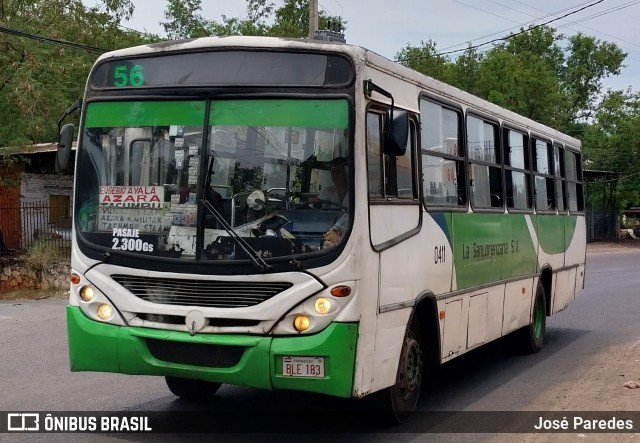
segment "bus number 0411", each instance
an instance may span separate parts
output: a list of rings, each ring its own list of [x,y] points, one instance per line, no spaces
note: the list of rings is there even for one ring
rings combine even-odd
[[[435,264],[444,263],[446,262],[446,247],[447,246],[444,245],[440,246],[436,246],[434,249],[434,262]]]

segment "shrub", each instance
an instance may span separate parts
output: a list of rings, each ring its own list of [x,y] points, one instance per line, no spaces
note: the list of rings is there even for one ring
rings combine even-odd
[[[24,261],[27,268],[40,276],[54,263],[66,257],[66,256],[55,243],[45,240],[39,240],[33,244],[27,251],[24,257]]]

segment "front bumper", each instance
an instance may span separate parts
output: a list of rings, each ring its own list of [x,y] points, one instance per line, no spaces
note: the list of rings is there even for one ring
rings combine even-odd
[[[267,389],[288,389],[323,393],[341,397],[348,397],[352,395],[358,327],[357,323],[334,323],[315,335],[282,337],[220,334],[199,334],[192,336],[188,333],[135,327],[125,327],[97,322],[86,317],[78,307],[67,305],[67,323],[71,371],[93,371],[145,375],[172,376]],[[325,357],[325,376],[321,378],[282,377],[282,356],[308,356]],[[192,363],[217,360],[203,357],[203,353],[210,354],[227,349],[237,357],[221,358],[219,367],[213,367],[208,363]],[[166,350],[161,353],[150,351],[149,343]],[[167,355],[160,360],[158,355]]]

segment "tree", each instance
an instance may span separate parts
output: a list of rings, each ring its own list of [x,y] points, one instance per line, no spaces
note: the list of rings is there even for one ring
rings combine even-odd
[[[456,58],[452,71],[451,78],[451,83],[464,90],[475,95],[480,95],[481,92],[479,88],[481,77],[480,68],[483,60],[482,55],[475,48],[469,47],[462,55]]]
[[[426,74],[441,81],[453,83],[453,78],[451,73],[452,67],[450,60],[448,58],[438,55],[435,41],[430,40],[420,42],[419,46],[415,47],[408,44],[396,54],[396,59],[402,64],[415,70]]]
[[[542,26],[520,31],[481,55],[472,46],[453,62],[445,58],[436,51],[434,42],[421,43],[416,47],[408,45],[395,56],[400,62],[427,75],[445,81],[506,108],[563,131],[579,130],[584,119],[592,116],[602,93],[602,80],[611,75],[619,75],[625,55],[615,44],[598,41],[593,37],[577,34],[567,39],[550,27]],[[563,48],[566,39],[569,43]]]
[[[0,146],[11,146],[57,140],[57,123],[66,108],[82,95],[90,67],[100,53],[100,49],[108,50],[149,41],[154,38],[136,32],[124,31],[118,27],[120,20],[130,17],[134,7],[131,0],[104,0],[95,7],[86,7],[81,0],[35,0],[30,2],[0,0],[0,25],[36,36],[43,36],[96,47],[96,52],[89,52],[76,47],[56,45],[36,39],[0,33],[0,128]]]
[[[209,23],[197,12],[201,10],[201,0],[170,0],[165,10],[164,15],[168,22],[162,23],[165,31],[169,39],[179,39],[195,37],[202,37],[208,35],[208,31]]]
[[[563,60],[562,52],[557,43],[558,39],[553,29],[541,27],[512,37],[506,43],[496,46],[486,54],[480,67],[477,88],[481,96],[501,106],[545,124],[558,128],[564,123],[558,107],[561,103],[559,76]]]
[[[619,75],[626,55],[618,46],[612,43],[602,42],[592,37],[578,34],[569,38],[569,54],[563,72],[563,84],[568,101],[567,114],[575,119],[589,118],[593,116],[599,98],[602,94],[602,80],[611,75]]]
[[[247,16],[243,18],[222,16],[222,22],[205,19],[201,14],[201,0],[168,0],[165,16],[166,22],[161,23],[170,38],[189,38],[206,36],[250,35],[261,36],[271,36],[297,38],[304,37],[308,34],[309,19],[308,0],[284,0],[282,5],[278,7],[273,3],[266,0],[247,0]],[[338,23],[340,27],[344,27],[345,23],[340,17],[327,16],[323,11],[319,11],[319,28],[327,28],[329,22]]]
[[[640,201],[640,93],[633,93],[629,91],[610,91],[603,99],[600,106],[595,112],[592,123],[586,126],[582,137],[585,162],[590,169],[619,172],[620,178],[617,188],[617,195],[618,207],[623,209],[631,205],[637,205]],[[589,194],[590,200],[597,202],[600,196]]]

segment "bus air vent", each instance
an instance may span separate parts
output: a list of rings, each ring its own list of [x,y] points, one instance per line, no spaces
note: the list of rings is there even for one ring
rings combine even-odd
[[[182,364],[211,367],[226,368],[235,366],[240,360],[245,350],[245,347],[239,346],[231,346],[208,344],[176,342],[149,338],[146,341],[150,353],[157,359],[167,362]]]
[[[156,278],[121,275],[112,275],[114,280],[139,298],[153,303],[186,306],[193,306],[223,308],[243,308],[257,305],[267,300],[291,287],[293,283],[283,282],[235,282],[213,281]]]

